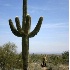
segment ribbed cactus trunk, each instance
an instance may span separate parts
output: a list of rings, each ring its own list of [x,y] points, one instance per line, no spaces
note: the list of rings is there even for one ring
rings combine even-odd
[[[22,53],[23,65],[23,70],[27,70],[28,66],[28,62],[29,50],[29,38],[27,36],[23,35],[22,40]]]
[[[28,66],[28,62],[29,50],[29,39],[27,34],[26,36],[25,33],[22,37],[22,53],[23,65],[23,70],[27,70]],[[23,14],[22,19],[23,17],[22,26],[23,31],[27,28],[23,27],[25,26],[26,22],[27,8],[27,0],[24,0],[23,3]],[[26,33],[28,34],[28,32]],[[24,28],[25,28],[25,29],[24,30]]]
[[[37,36],[37,34],[39,31],[42,23],[43,17],[40,17],[38,22],[36,26],[32,32],[30,32],[31,24],[31,19],[30,15],[27,15],[27,0],[23,0],[23,10],[22,23],[22,29],[20,23],[20,22],[18,17],[15,18],[16,25],[17,29],[15,28],[11,19],[9,19],[9,24],[12,32],[15,36],[22,37],[22,52],[23,66],[23,70],[28,70],[28,63],[29,49],[29,38],[34,37],[36,34]]]

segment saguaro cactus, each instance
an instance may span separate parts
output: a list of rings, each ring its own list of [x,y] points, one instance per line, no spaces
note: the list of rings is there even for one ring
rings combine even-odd
[[[27,15],[27,0],[23,0],[23,10],[22,23],[22,29],[20,23],[20,22],[18,17],[15,18],[16,25],[17,29],[15,28],[11,19],[9,19],[9,22],[10,28],[12,32],[15,36],[22,37],[22,52],[23,66],[23,70],[27,70],[28,66],[28,62],[29,48],[29,38],[34,37],[36,34],[37,36],[37,34],[39,31],[42,23],[43,17],[40,17],[38,22],[36,26],[32,32],[30,32],[31,23],[31,19],[30,15]]]

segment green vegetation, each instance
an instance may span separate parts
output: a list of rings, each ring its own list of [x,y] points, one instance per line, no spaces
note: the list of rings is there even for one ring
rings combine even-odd
[[[46,67],[48,68],[52,68],[52,70],[68,70],[69,66],[68,68],[69,64],[69,53],[70,52],[66,51],[64,52],[60,55],[50,54],[46,55],[48,54],[34,54],[34,53],[29,55],[29,69],[27,70],[42,70],[41,64],[42,62],[42,58],[45,57],[46,57],[47,61],[46,62]],[[18,47],[13,43],[9,43],[11,42],[5,44],[1,46],[0,47],[0,68],[3,70],[12,70],[21,69],[19,70],[23,69],[22,58],[22,53],[17,53],[16,48]]]
[[[3,70],[10,70],[15,68],[19,68],[18,69],[22,67],[22,63],[21,54],[18,54],[16,50],[16,45],[14,43],[10,43],[10,42],[6,44],[5,44],[2,46],[0,46],[0,68]]]

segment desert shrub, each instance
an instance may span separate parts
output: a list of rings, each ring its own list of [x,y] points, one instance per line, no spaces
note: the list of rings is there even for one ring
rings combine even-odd
[[[62,53],[62,63],[65,64],[69,64],[69,52],[68,51],[64,51],[66,52]]]

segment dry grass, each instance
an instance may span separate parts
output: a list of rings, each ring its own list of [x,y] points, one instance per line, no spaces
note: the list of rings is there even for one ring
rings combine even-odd
[[[69,66],[65,65],[58,65],[56,66],[55,64],[55,66],[52,64],[50,64],[46,67],[41,67],[40,64],[36,63],[30,63],[29,66],[28,70],[65,70],[69,70]],[[53,69],[51,69],[51,68],[52,68]]]

